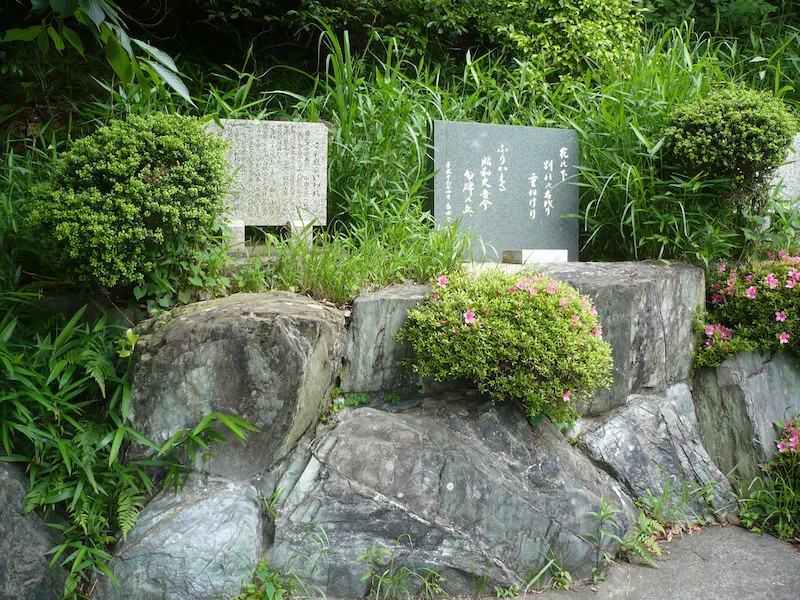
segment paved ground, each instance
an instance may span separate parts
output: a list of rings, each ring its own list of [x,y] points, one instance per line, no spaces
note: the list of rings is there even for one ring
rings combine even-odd
[[[685,534],[680,538],[663,544],[664,554],[659,560],[659,569],[622,562],[613,565],[607,574],[606,580],[594,586],[576,586],[570,591],[547,590],[542,592],[529,592],[526,597],[537,600],[730,600],[800,600],[800,548],[767,535],[761,536],[738,526],[708,527],[697,533]]]

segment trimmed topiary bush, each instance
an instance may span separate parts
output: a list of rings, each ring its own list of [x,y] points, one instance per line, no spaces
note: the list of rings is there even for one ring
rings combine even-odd
[[[676,108],[667,116],[667,127],[664,133],[665,162],[681,173],[689,176],[702,175],[710,179],[725,179],[736,189],[745,191],[744,195],[749,201],[744,205],[759,215],[763,207],[763,189],[773,171],[783,163],[797,129],[797,123],[783,102],[771,94],[738,87],[715,90],[699,100]]]
[[[146,117],[130,116],[126,121],[118,120],[77,141],[61,158],[52,181],[38,191],[28,222],[41,244],[44,255],[62,275],[83,286],[91,288],[135,285],[144,282],[146,274],[162,263],[208,242],[208,235],[224,211],[224,199],[229,176],[224,158],[225,142],[206,131],[196,118],[156,113]]]
[[[596,388],[610,386],[612,362],[610,346],[603,339],[595,310],[589,297],[580,295],[573,287],[542,275],[510,274],[494,271],[478,277],[463,276],[439,277],[434,292],[423,306],[410,312],[407,323],[398,337],[411,342],[416,356],[414,368],[421,376],[432,376],[438,381],[466,379],[475,383],[481,391],[500,401],[512,398],[519,399],[533,421],[545,416],[553,422],[571,424],[580,416],[575,407],[576,403],[589,398]]]

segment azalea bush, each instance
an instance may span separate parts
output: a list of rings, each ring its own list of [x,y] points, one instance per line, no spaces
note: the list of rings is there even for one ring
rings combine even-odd
[[[714,366],[735,352],[747,350],[800,351],[800,260],[800,256],[792,256],[780,251],[777,258],[748,262],[735,267],[720,262],[708,275],[708,304],[707,319],[709,323],[704,330],[705,338],[695,357],[695,366]]]
[[[475,383],[481,392],[487,393],[495,400],[519,399],[533,421],[545,417],[556,423],[572,424],[580,416],[575,405],[589,398],[597,388],[610,386],[611,380],[612,356],[609,344],[603,340],[596,310],[588,296],[582,295],[571,286],[540,274],[508,274],[492,271],[478,277],[463,275],[438,277],[432,294],[422,306],[409,312],[409,319],[398,337],[411,342],[416,356],[413,367],[421,376],[432,376],[438,381],[465,379]]]
[[[746,499],[742,500],[741,520],[745,525],[759,531],[767,531],[773,533],[782,539],[793,539],[800,535],[800,414],[786,422],[778,422],[781,433],[776,445],[777,452],[766,469],[764,477],[757,480],[758,488]]]

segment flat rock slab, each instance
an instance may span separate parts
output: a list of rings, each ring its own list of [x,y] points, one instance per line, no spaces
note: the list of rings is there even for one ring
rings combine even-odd
[[[797,600],[800,595],[800,551],[794,546],[767,535],[762,536],[740,527],[708,527],[698,533],[685,535],[663,545],[664,555],[658,560],[660,569],[635,564],[621,563],[613,565],[604,582],[567,591],[549,590],[534,597],[552,600],[618,600],[622,599],[673,600],[731,600],[735,599],[762,600]]]

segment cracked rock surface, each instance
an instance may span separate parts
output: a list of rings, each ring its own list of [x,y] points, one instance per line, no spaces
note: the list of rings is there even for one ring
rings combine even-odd
[[[599,510],[601,497],[623,511],[616,515],[620,534],[626,531],[634,514],[632,503],[616,482],[596,467],[548,422],[532,430],[520,409],[510,402],[493,406],[481,400],[426,400],[411,408],[386,410],[360,408],[344,412],[335,428],[318,436],[277,486],[285,490],[275,527],[274,544],[267,554],[270,565],[286,564],[298,555],[315,555],[319,542],[307,533],[312,527],[324,532],[332,549],[305,577],[333,596],[362,597],[369,591],[361,576],[370,566],[357,558],[377,546],[395,552],[395,568],[436,567],[445,578],[451,594],[473,594],[479,577],[488,577],[488,587],[520,585],[555,556],[561,565],[578,577],[589,576],[600,549],[590,535],[597,530],[597,519],[588,513]],[[615,553],[615,543],[609,537],[602,550]]]

